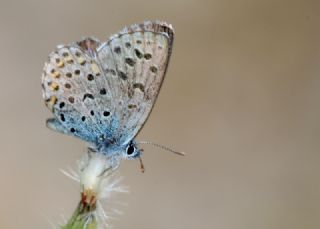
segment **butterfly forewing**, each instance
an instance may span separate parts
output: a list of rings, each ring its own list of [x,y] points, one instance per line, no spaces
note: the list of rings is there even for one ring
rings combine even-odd
[[[118,34],[111,37],[109,41],[102,45],[98,54],[103,68],[117,73],[111,82],[114,87],[119,89],[120,95],[114,98],[117,102],[116,113],[120,121],[117,137],[121,142],[129,141],[137,134],[145,122],[153,106],[156,99],[162,83],[170,57],[173,39],[173,31],[170,26],[163,23],[156,23],[146,22],[145,24],[133,25],[125,29]]]
[[[141,129],[151,111],[161,86],[167,67],[171,52],[173,37],[173,30],[169,25],[159,22],[146,22],[142,24],[133,25],[112,36],[108,41],[93,49],[97,43],[90,43],[88,50],[84,50],[86,42],[82,41],[71,45],[61,47],[49,56],[49,60],[45,65],[43,79],[44,98],[48,107],[54,114],[56,119],[50,119],[47,124],[50,128],[64,133],[68,133],[87,141],[95,143],[98,141],[111,140],[123,145],[131,140]]]

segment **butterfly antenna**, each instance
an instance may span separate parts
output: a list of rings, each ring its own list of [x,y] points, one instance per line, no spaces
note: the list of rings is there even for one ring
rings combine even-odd
[[[177,151],[170,148],[156,143],[146,141],[142,141],[137,143],[138,144],[149,144],[162,149],[176,154],[182,156],[184,156],[187,155],[183,152]]]

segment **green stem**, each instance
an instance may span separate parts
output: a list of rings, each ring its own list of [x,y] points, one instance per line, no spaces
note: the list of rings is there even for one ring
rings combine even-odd
[[[89,210],[83,207],[83,204],[80,202],[74,212],[72,216],[69,220],[67,224],[62,226],[61,229],[98,229],[97,220],[94,214],[92,214],[94,210]]]

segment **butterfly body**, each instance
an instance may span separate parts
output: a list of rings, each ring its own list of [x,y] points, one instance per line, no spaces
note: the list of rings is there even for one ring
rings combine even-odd
[[[47,106],[55,117],[47,120],[47,126],[56,131],[77,137],[88,142],[93,150],[111,157],[116,161],[121,158],[133,159],[140,156],[140,152],[135,143],[134,138],[142,128],[150,113],[156,100],[164,78],[172,49],[173,37],[173,30],[171,26],[162,22],[147,22],[129,26],[113,36],[106,42],[101,42],[94,38],[87,38],[69,45],[59,46],[56,51],[49,55],[49,59],[45,65],[42,79],[43,95]]]

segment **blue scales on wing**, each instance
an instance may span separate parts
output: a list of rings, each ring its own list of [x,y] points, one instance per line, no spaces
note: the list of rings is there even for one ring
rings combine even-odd
[[[173,31],[171,26],[161,22],[148,22],[132,25],[112,36],[105,42],[101,42],[94,38],[86,38],[81,41],[67,45],[59,46],[55,52],[51,53],[45,66],[42,79],[43,95],[47,106],[55,116],[47,120],[47,126],[56,131],[74,136],[91,143],[98,145],[106,142],[119,145],[128,144],[138,133],[147,119],[157,98],[168,64],[171,52],[173,40]]]

